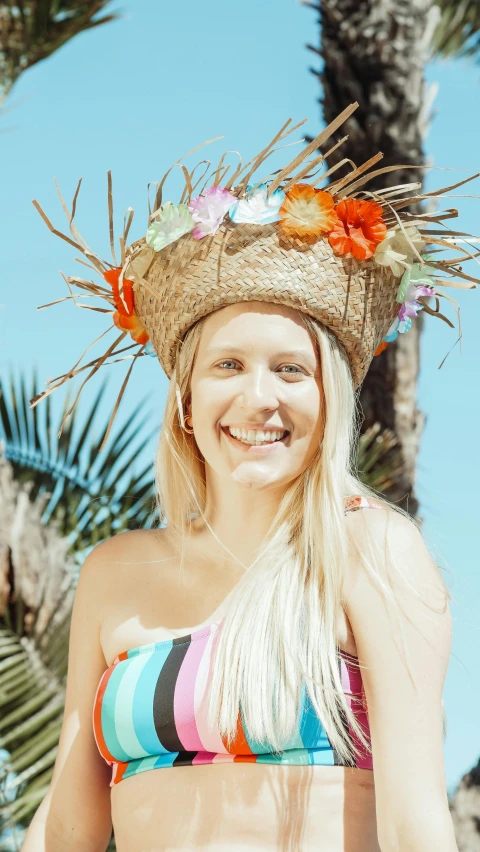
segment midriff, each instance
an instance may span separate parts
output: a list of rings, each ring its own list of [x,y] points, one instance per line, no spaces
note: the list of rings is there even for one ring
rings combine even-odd
[[[154,769],[124,780],[111,789],[112,817],[118,852],[158,852],[162,850],[281,850],[285,852],[380,852],[376,831],[375,796],[373,771],[337,766],[284,766],[248,763],[235,763]]]

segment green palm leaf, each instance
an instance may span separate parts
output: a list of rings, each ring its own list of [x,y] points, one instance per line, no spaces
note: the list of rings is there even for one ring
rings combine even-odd
[[[116,19],[116,14],[98,15],[108,4],[109,0],[8,0],[0,6],[0,84],[5,95],[10,90],[22,72],[42,60],[50,56],[72,38],[84,31]]]
[[[356,470],[360,480],[379,493],[386,493],[400,478],[403,472],[402,459],[398,441],[393,431],[377,422],[370,427],[360,436],[357,449]]]
[[[63,414],[70,404],[67,398],[60,416],[54,417],[50,397],[31,410],[27,401],[38,392],[35,374],[28,391],[25,376],[5,382],[0,381],[0,436],[5,441],[5,456],[11,463],[17,483],[30,483],[30,498],[34,503],[40,496],[45,502],[42,522],[57,521],[61,535],[68,536],[72,552],[80,553],[107,537],[127,529],[145,527],[152,522],[154,507],[153,477],[150,463],[139,468],[136,461],[153,434],[144,432],[148,414],[142,415],[143,403],[113,432],[104,452],[99,451],[107,426],[106,421],[99,423],[99,408],[106,386],[102,385],[90,408],[81,414],[75,409],[60,438],[57,437]]]
[[[432,54],[444,58],[462,58],[480,55],[480,0],[436,0],[436,5],[441,9],[441,17],[432,40]]]

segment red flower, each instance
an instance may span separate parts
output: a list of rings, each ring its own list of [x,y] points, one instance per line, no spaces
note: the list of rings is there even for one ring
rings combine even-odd
[[[120,296],[119,289],[119,279],[122,268],[113,268],[106,271],[103,276],[106,281],[112,288],[114,302],[117,310],[113,314],[113,321],[116,327],[123,331],[128,331],[135,342],[140,344],[144,344],[148,342],[149,336],[134,309],[133,286],[133,281],[126,279],[123,280],[123,301]]]
[[[383,207],[376,202],[348,198],[339,202],[334,208],[338,218],[328,236],[329,243],[337,254],[344,255],[352,255],[360,261],[367,260],[372,257],[377,245],[384,239],[387,229],[383,217]]]

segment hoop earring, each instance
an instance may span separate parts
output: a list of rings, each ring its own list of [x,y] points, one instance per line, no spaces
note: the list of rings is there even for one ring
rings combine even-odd
[[[187,428],[187,420],[191,419],[191,415],[188,415],[184,417],[185,426],[184,427],[184,431],[188,434],[193,434],[194,432],[193,426],[192,428]]]

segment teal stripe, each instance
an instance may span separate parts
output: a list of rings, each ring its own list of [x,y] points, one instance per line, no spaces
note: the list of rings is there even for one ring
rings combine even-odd
[[[302,765],[308,765],[309,761],[308,750],[299,748],[286,751],[282,755],[274,754],[262,754],[257,757],[257,763],[269,764]]]
[[[315,749],[309,750],[309,763],[316,765],[334,765],[334,757],[333,750],[330,746],[330,748],[320,749]]]
[[[180,752],[172,752],[170,753],[166,753],[161,755],[157,758],[153,768],[172,767],[175,760],[178,756]]]
[[[297,729],[285,746],[284,751],[302,750],[309,747],[331,747],[323,727],[316,715],[313,706],[306,690],[305,684],[303,684],[301,695],[301,710],[299,716],[299,723]],[[248,731],[243,714],[241,713],[243,727],[248,744],[254,755],[272,755],[272,744],[267,741],[258,741]]]
[[[132,756],[125,752],[120,743],[116,733],[115,716],[115,708],[118,691],[125,671],[125,667],[128,666],[128,660],[117,663],[112,672],[109,679],[102,703],[101,720],[102,729],[107,749],[117,762],[128,762]]]
[[[265,740],[264,742],[255,740],[249,733],[242,715],[242,722],[246,738],[249,746],[253,754],[257,755],[270,754],[272,751],[272,744]],[[302,749],[304,745],[300,731],[297,729],[291,738],[285,746],[285,750],[298,749]]]
[[[163,642],[157,643],[152,643],[140,646],[136,648],[131,649],[127,652],[128,660],[146,654],[148,655],[163,645],[167,646],[167,644],[172,645],[173,643],[168,639],[164,644]]]
[[[167,752],[159,739],[155,729],[153,712],[154,706],[154,695],[156,686],[160,673],[173,645],[173,641],[158,647],[155,653],[149,653],[146,657],[147,663],[143,669],[137,683],[132,704],[132,714],[134,730],[141,746],[147,754],[158,755]]]
[[[138,759],[130,761],[130,762],[122,777],[122,780],[128,777],[136,775],[144,771],[149,769],[153,769],[156,760],[156,756],[149,756],[147,757]]]
[[[306,686],[304,686],[302,692],[303,699],[302,702],[302,708],[300,720],[300,732],[304,746],[307,748],[332,748],[325,730],[312,705]]]
[[[139,655],[126,662],[123,677],[119,685],[115,706],[115,722],[118,741],[125,752],[132,758],[138,759],[146,757],[151,753],[143,748],[135,732],[133,713],[133,700],[140,675],[149,659],[149,655]]]

